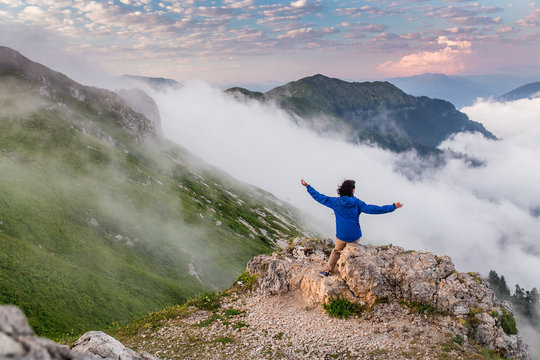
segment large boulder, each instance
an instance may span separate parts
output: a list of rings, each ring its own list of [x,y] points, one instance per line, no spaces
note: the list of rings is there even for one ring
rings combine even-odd
[[[91,331],[84,334],[76,341],[72,350],[73,354],[78,354],[95,356],[98,359],[123,360],[157,360],[157,358],[147,353],[139,354],[126,347],[119,341],[101,331]]]
[[[30,327],[26,318],[23,313],[18,307],[11,305],[1,305],[0,310],[0,359],[41,360],[101,360],[105,359],[112,360],[158,360],[148,353],[138,354],[129,349],[113,338],[101,332],[90,332],[85,334],[76,342],[76,346],[71,350],[67,346],[58,344],[50,340],[36,336]]]

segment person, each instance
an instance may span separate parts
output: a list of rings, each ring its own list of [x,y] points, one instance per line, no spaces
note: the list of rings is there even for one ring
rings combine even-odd
[[[309,194],[318,202],[334,210],[336,221],[336,244],[330,256],[326,269],[318,274],[324,277],[331,275],[343,249],[350,243],[357,243],[360,239],[362,234],[359,222],[359,217],[361,213],[372,214],[382,214],[392,212],[404,205],[399,202],[383,206],[369,205],[354,196],[355,190],[355,180],[346,180],[339,186],[337,190],[339,197],[329,197],[318,192],[303,179],[301,179],[301,184],[306,187]]]

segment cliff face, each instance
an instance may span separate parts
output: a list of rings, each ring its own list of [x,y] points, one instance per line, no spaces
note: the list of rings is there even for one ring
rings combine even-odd
[[[346,247],[339,260],[334,275],[323,279],[317,274],[324,266],[332,244],[309,240],[296,239],[285,252],[275,253],[270,256],[262,255],[255,258],[248,263],[248,271],[257,278],[256,291],[263,295],[270,295],[298,291],[305,302],[310,305],[326,303],[335,298],[343,298],[363,306],[371,307],[380,302],[389,303],[414,304],[431,309],[435,316],[445,317],[448,321],[439,328],[441,332],[449,332],[463,339],[475,339],[482,345],[501,353],[507,357],[524,359],[528,357],[528,349],[517,334],[512,334],[512,330],[504,329],[502,324],[513,317],[513,311],[509,304],[497,301],[487,282],[475,273],[458,273],[448,256],[438,256],[425,251],[406,251],[400,247],[390,245],[379,247],[352,244]],[[393,318],[389,317],[383,320],[391,324]]]

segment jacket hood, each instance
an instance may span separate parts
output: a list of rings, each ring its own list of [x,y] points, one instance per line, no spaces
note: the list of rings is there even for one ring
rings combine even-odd
[[[344,196],[338,198],[338,204],[346,208],[351,208],[355,206],[356,206],[358,200],[354,197]]]

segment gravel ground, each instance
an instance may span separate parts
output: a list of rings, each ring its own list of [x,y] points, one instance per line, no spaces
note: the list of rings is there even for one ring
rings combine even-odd
[[[408,308],[398,304],[384,303],[358,317],[339,319],[329,317],[321,306],[307,308],[299,293],[290,292],[285,294],[265,297],[246,294],[234,294],[225,298],[220,309],[213,312],[190,308],[187,314],[167,321],[160,329],[147,329],[127,345],[138,351],[148,351],[163,359],[370,359],[482,359],[474,347],[466,344],[462,347],[453,341],[453,337],[446,329],[456,325],[449,316],[411,313]]]

